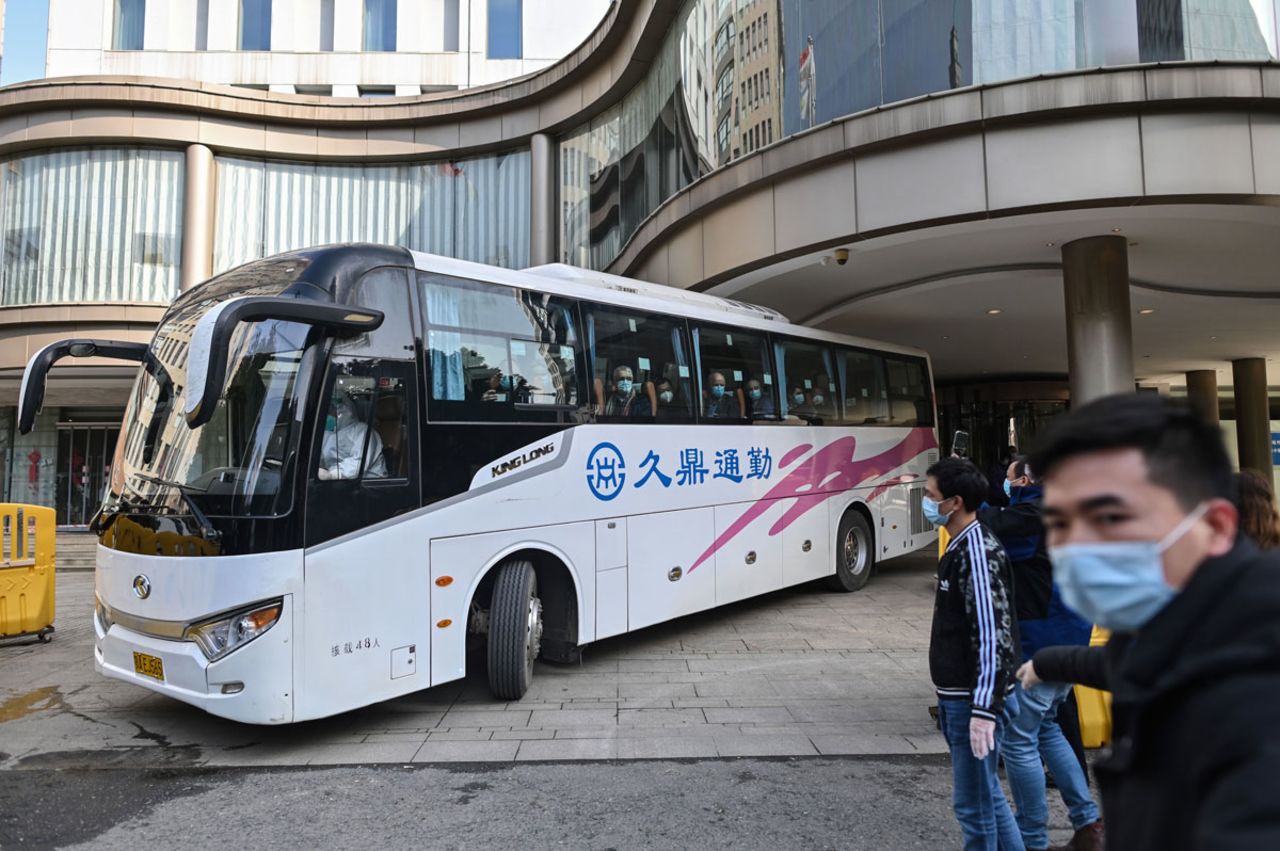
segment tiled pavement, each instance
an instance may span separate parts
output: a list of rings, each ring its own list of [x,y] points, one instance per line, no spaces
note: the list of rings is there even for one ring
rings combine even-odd
[[[0,767],[71,767],[81,765],[276,765],[848,754],[913,754],[945,750],[927,712],[933,698],[926,666],[934,562],[929,550],[888,563],[862,592],[838,595],[815,585],[782,591],[588,646],[580,666],[538,666],[530,693],[515,703],[494,702],[479,667],[466,679],[332,718],[283,728],[254,727],[218,719],[170,699],[100,677],[93,671],[91,643],[92,573],[68,573],[58,576],[58,634],[51,645],[0,646]]]

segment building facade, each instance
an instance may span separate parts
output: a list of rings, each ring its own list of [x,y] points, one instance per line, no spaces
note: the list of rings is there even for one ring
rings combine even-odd
[[[0,89],[0,225],[6,257],[0,272],[0,430],[5,498],[56,505],[63,523],[84,523],[101,491],[133,371],[89,360],[55,368],[38,428],[16,436],[12,418],[22,366],[45,342],[72,334],[145,340],[176,292],[245,261],[288,249],[336,241],[369,240],[512,267],[560,261],[762,303],[806,324],[924,347],[933,353],[945,420],[1023,442],[1047,416],[1105,381],[1190,393],[1190,372],[1210,372],[1227,397],[1278,385],[1280,294],[1272,272],[1280,262],[1280,90],[1274,2],[1124,0],[638,0],[610,5],[587,40],[549,68],[511,82],[448,94],[356,99],[310,95],[297,75],[205,78],[203,62],[275,62],[287,0],[271,2],[271,52],[148,47],[171,27],[157,16],[204,3],[52,1],[50,68],[78,74]],[[1079,285],[1103,286],[1115,303],[1103,328],[1131,360],[1080,351],[1080,323],[1063,291]],[[70,15],[102,18],[76,67],[54,63]],[[1080,246],[1127,265],[1107,280],[1076,283]],[[116,14],[142,6],[142,50],[115,50]],[[338,31],[368,35],[364,2],[333,1]],[[396,55],[411,30],[402,1],[396,6]],[[172,72],[103,63],[152,60],[179,63]],[[218,17],[242,38],[241,6]],[[341,85],[389,85],[376,76],[343,78]],[[836,247],[850,251],[847,264],[831,262]]]
[[[607,8],[608,0],[50,0],[46,77],[117,75],[163,77],[241,86],[282,93],[340,97],[411,96],[490,84],[538,71],[569,53],[591,32]]]

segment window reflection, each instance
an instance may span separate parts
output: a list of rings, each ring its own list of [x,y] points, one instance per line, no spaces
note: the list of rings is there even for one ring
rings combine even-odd
[[[782,138],[879,105],[959,87],[1089,67],[1158,61],[1227,59],[1265,61],[1277,53],[1276,0],[1222,0],[1193,4],[1178,0],[686,0],[644,79],[613,109],[566,135],[561,142],[562,252],[566,262],[599,269],[608,265],[649,215],[691,181]]]

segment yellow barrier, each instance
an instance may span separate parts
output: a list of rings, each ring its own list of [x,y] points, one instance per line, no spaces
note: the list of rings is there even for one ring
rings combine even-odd
[[[1108,743],[1112,737],[1111,693],[1077,685],[1074,687],[1078,710],[1082,742],[1085,748],[1098,748]],[[1090,645],[1094,647],[1105,646],[1110,636],[1110,632],[1095,625],[1092,632]]]
[[[0,638],[33,634],[46,642],[52,631],[55,612],[55,572],[56,514],[53,508],[20,504],[0,504],[0,624]]]

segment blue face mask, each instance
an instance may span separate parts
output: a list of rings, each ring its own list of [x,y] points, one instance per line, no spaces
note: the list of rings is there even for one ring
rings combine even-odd
[[[793,395],[793,401],[798,405],[804,403],[805,397],[803,393],[797,393]]]
[[[510,391],[512,384],[512,380],[510,375],[502,375],[500,382],[500,388],[505,391]]]
[[[329,432],[333,432],[336,431],[337,420],[335,416],[331,414],[326,417],[325,424],[325,430]]]
[[[726,388],[722,385],[714,385],[710,388],[711,390],[711,394],[713,398],[719,398],[723,397]]]
[[[1003,484],[1004,492],[1007,498],[1012,498],[1012,482],[1006,478]]]
[[[616,382],[616,387],[619,394],[624,396],[630,394],[633,388],[633,382],[629,379],[621,379]]]
[[[756,401],[760,400],[762,397],[762,390],[757,388],[749,390],[749,396],[751,400]]]
[[[813,399],[814,404],[822,404],[825,398],[823,394],[819,393],[815,393]]]
[[[1141,628],[1165,607],[1178,592],[1164,580],[1162,554],[1182,537],[1207,510],[1207,504],[1200,504],[1161,541],[1112,541],[1070,544],[1049,550],[1054,579],[1059,585],[1064,602],[1083,617],[1102,627],[1119,632],[1130,632]]]
[[[935,526],[945,526],[952,512],[944,514],[940,512],[938,502],[924,495],[921,505],[924,516],[929,522]]]

